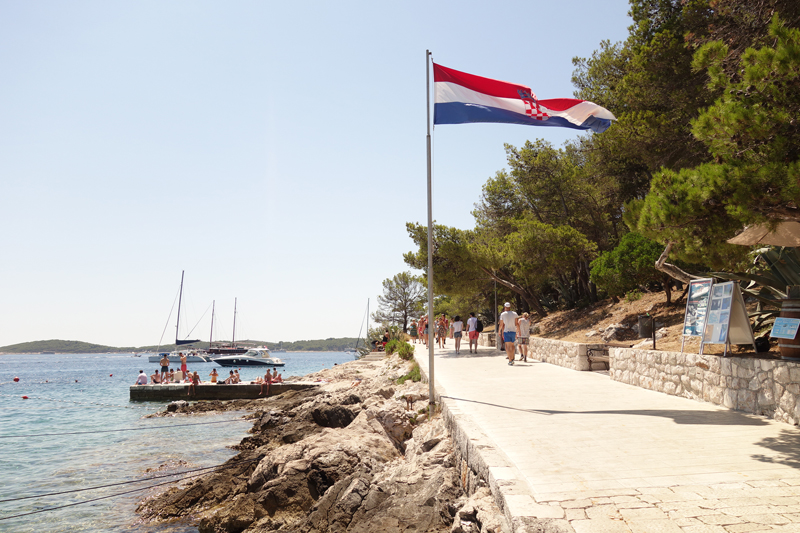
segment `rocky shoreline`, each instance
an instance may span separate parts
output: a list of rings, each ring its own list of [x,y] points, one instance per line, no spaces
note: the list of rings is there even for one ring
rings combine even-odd
[[[254,426],[235,449],[239,452],[219,470],[144,500],[136,510],[144,523],[152,524],[182,520],[196,525],[201,533],[266,532],[398,532],[405,531],[498,533],[506,529],[503,516],[495,504],[485,482],[477,478],[462,459],[438,413],[429,420],[427,386],[410,380],[397,384],[410,371],[412,363],[393,356],[377,361],[352,361],[302,378],[309,381],[325,380],[318,389],[287,392],[267,399],[201,402],[176,402],[157,415],[245,409]]]

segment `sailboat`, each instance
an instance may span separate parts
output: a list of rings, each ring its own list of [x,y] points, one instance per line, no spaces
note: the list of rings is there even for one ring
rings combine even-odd
[[[178,303],[178,309],[176,323],[176,334],[175,345],[179,347],[183,345],[190,345],[199,342],[199,339],[184,339],[182,340],[178,338],[179,332],[180,315],[182,300],[182,294],[185,271],[182,271],[181,280]],[[173,352],[169,353],[163,352],[148,357],[148,362],[153,363],[158,363],[164,355],[168,356],[170,363],[181,363],[180,352]],[[195,363],[200,362],[210,362],[210,358],[192,351],[187,350],[185,353],[187,362]]]
[[[240,346],[235,343],[235,338],[237,299],[235,298],[233,329],[232,340],[230,343],[222,342],[213,343],[210,337],[208,352],[215,356],[240,355],[246,353],[249,349],[249,347]],[[213,334],[213,319],[214,315],[212,310],[212,336]]]

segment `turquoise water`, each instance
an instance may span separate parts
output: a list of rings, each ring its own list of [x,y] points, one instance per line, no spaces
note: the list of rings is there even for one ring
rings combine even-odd
[[[123,482],[221,464],[235,454],[228,446],[238,444],[252,424],[236,419],[243,413],[227,413],[147,419],[141,418],[163,408],[164,402],[137,403],[129,401],[129,386],[133,384],[140,369],[151,375],[158,365],[128,354],[0,355],[0,469],[4,474],[0,483],[0,500],[8,500]],[[121,495],[117,494],[181,477],[36,498],[0,502],[0,531],[17,532],[131,531],[173,533],[196,532],[195,528],[180,523],[163,526],[137,526],[134,510],[141,498],[168,486]],[[287,364],[282,370],[283,377],[304,375],[353,359],[345,353],[277,353]],[[223,374],[229,370],[212,363],[189,364],[189,370],[197,370],[204,381],[213,367]],[[243,380],[252,380],[265,372],[265,368],[253,367],[240,370]],[[15,518],[10,516],[77,503],[78,505]],[[88,503],[79,503],[107,496],[111,497]]]

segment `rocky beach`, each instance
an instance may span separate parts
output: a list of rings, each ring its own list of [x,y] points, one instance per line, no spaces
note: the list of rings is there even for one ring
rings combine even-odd
[[[498,532],[503,530],[503,516],[493,500],[487,485],[469,469],[456,448],[439,413],[428,419],[428,385],[402,378],[410,373],[413,363],[393,355],[377,361],[356,360],[304,377],[303,381],[318,381],[322,384],[314,390],[290,391],[264,399],[221,402],[174,402],[156,416],[190,416],[194,413],[225,410],[246,410],[254,426],[236,448],[239,453],[217,471],[144,500],[137,510],[144,524],[187,522],[195,525],[201,533],[281,531],[286,532]]]

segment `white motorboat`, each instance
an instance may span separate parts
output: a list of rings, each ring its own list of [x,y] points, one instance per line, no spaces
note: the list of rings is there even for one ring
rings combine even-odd
[[[270,366],[277,367],[286,365],[282,360],[271,356],[269,349],[264,347],[260,348],[253,348],[249,350],[244,354],[228,355],[221,357],[214,358],[212,361],[222,366],[230,367],[251,366]]]

